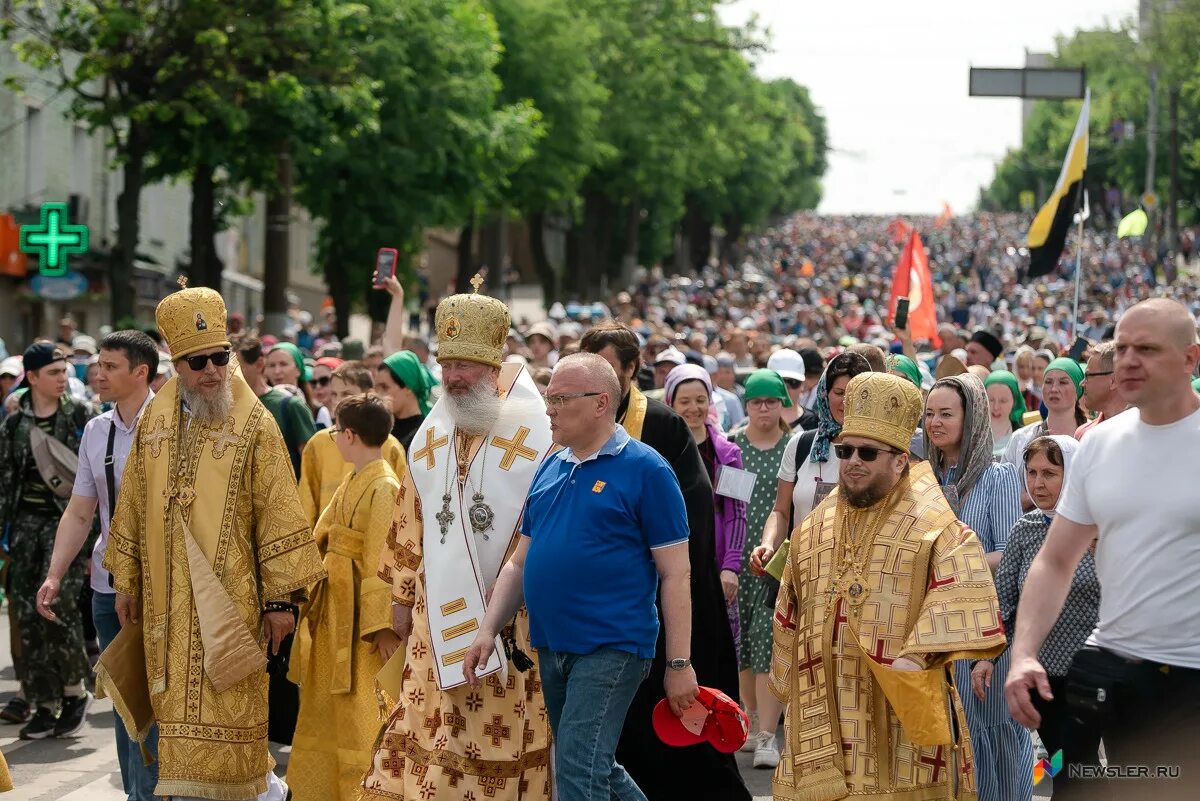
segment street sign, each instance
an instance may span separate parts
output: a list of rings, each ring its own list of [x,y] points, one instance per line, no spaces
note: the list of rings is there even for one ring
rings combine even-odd
[[[1083,99],[1086,87],[1086,71],[1082,68],[981,68],[971,67],[969,74],[969,96],[1055,99]]]
[[[63,276],[67,271],[67,257],[71,254],[82,254],[88,250],[88,230],[86,226],[70,224],[67,203],[44,203],[41,207],[39,225],[26,225],[21,227],[19,249],[24,253],[38,256],[40,274],[48,276]]]
[[[67,301],[75,299],[84,293],[88,287],[88,279],[79,272],[69,271],[61,275],[53,275],[40,274],[33,277],[31,281],[31,287],[35,294],[44,299],[54,301]]]

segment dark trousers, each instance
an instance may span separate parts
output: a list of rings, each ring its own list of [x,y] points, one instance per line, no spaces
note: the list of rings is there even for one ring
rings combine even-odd
[[[1129,660],[1100,648],[1086,647],[1076,654],[1065,688],[1070,725],[1103,738],[1109,772],[1116,770],[1132,773],[1133,777],[1073,775],[1072,765],[1087,766],[1088,754],[1064,748],[1064,772],[1054,779],[1055,801],[1082,799],[1089,801],[1195,801],[1200,777],[1200,670],[1163,665],[1142,660]]]
[[[1031,692],[1031,700],[1041,716],[1041,724],[1037,729],[1039,737],[1050,757],[1063,750],[1064,760],[1070,753],[1076,761],[1092,765],[1099,764],[1098,754],[1100,738],[1099,731],[1078,725],[1069,713],[1066,694],[1067,676],[1049,676],[1053,699],[1047,701],[1035,690]]]

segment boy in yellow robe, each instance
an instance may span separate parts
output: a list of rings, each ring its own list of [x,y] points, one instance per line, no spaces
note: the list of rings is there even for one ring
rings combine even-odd
[[[331,430],[324,430],[310,438],[302,453],[300,482],[298,488],[302,510],[314,530],[320,517],[345,477],[350,476],[354,468],[341,455],[335,442],[336,434]],[[362,362],[350,361],[342,364],[332,372],[330,383],[330,402],[333,409],[344,399],[370,392],[374,385],[372,373]],[[406,467],[405,449],[390,433],[382,448],[382,457],[392,468],[399,479],[403,480]]]
[[[333,431],[338,451],[353,470],[340,484],[318,522],[314,533],[329,577],[317,586],[300,619],[288,678],[300,685],[300,709],[287,776],[295,801],[350,801],[358,798],[360,781],[371,764],[372,746],[380,726],[374,683],[377,672],[402,642],[391,627],[391,587],[374,574],[390,528],[400,483],[391,466],[382,458],[381,449],[389,437],[393,419],[385,401],[373,395],[356,395],[338,403]]]

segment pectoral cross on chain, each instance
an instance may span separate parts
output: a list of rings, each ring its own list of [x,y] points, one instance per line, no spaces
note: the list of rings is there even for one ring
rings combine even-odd
[[[452,497],[450,493],[447,493],[442,496],[443,505],[441,510],[435,516],[439,526],[441,537],[441,544],[445,543],[449,527],[456,517],[450,508]]]

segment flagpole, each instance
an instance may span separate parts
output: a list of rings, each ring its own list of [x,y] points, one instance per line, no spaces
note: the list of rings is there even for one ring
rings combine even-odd
[[[1081,210],[1079,214],[1079,221],[1077,229],[1077,246],[1075,272],[1075,281],[1072,326],[1072,340],[1078,338],[1080,296],[1082,266],[1081,265],[1083,245],[1083,215]]]

